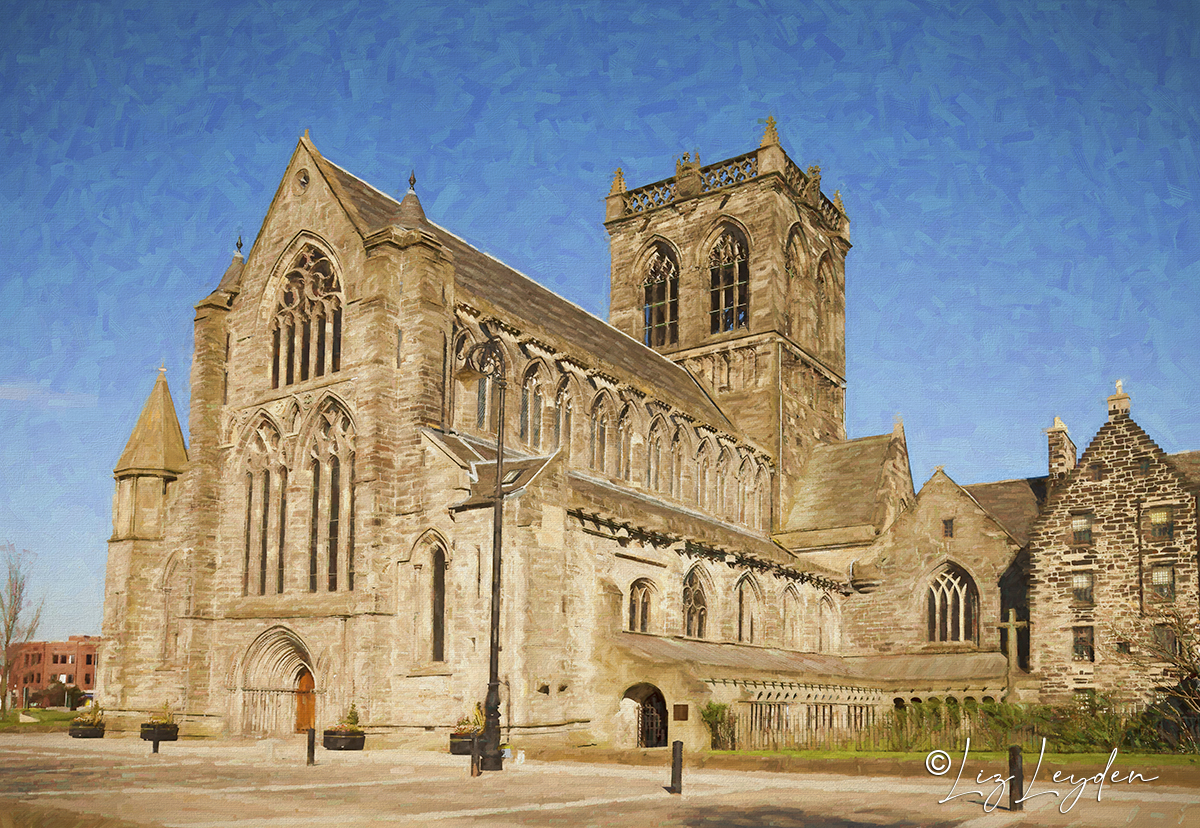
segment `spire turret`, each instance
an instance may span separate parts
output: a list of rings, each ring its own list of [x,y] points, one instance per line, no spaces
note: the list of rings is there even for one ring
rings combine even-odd
[[[165,368],[159,368],[159,374],[124,450],[114,469],[114,474],[118,477],[130,475],[148,475],[176,477],[183,472],[187,463],[187,453],[181,429],[165,376]]]

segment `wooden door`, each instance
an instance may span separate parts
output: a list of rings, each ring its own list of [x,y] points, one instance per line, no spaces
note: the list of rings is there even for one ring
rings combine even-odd
[[[296,695],[296,717],[295,728],[296,732],[306,732],[310,728],[315,728],[315,680],[309,670],[303,669],[297,681]]]

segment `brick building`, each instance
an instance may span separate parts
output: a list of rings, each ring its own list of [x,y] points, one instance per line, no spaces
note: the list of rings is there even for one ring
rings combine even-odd
[[[15,644],[9,650],[9,659],[13,666],[9,682],[10,694],[19,704],[34,693],[47,688],[56,681],[69,686],[75,685],[86,692],[94,691],[97,666],[97,649],[101,640],[99,636],[68,636],[68,641],[48,642],[38,641]]]
[[[710,699],[801,718],[817,727],[851,728],[903,698],[996,697],[1014,681],[1001,650],[999,613],[1007,603],[1025,613],[1026,543],[1041,504],[1026,481],[961,488],[941,472],[914,494],[903,430],[848,440],[845,431],[845,259],[850,247],[845,210],[822,193],[819,168],[801,169],[783,152],[772,121],[757,150],[707,166],[685,154],[672,178],[629,190],[617,172],[605,206],[612,254],[610,324],[588,314],[427,219],[414,188],[399,203],[324,158],[306,135],[300,139],[248,259],[238,253],[212,293],[196,306],[188,447],[161,374],[117,464],[98,697],[117,723],[169,702],[194,731],[263,734],[331,724],[354,702],[370,730],[436,740],[484,695],[487,673],[490,561],[497,427],[503,421],[505,488],[501,671],[504,727],[514,738],[654,746],[679,737],[695,748],[709,741],[697,711]],[[507,394],[471,360],[485,341],[500,348]]]

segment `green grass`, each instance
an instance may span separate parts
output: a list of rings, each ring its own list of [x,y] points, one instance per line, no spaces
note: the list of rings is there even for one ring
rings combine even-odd
[[[10,710],[0,722],[0,732],[49,732],[66,731],[71,720],[79,714],[67,711],[37,710],[22,711],[39,720],[34,723],[21,723],[18,719],[18,711]]]
[[[815,750],[781,750],[777,751],[712,751],[713,755],[782,757],[819,760],[848,761],[866,759],[924,762],[929,751],[837,751]],[[1120,750],[1113,766],[1128,765],[1157,765],[1200,766],[1200,754],[1177,754],[1137,753]],[[1106,764],[1110,753],[1051,753],[1048,749],[1043,760],[1047,764]],[[970,762],[1007,762],[1007,751],[977,751],[973,749],[969,756]],[[1025,765],[1037,760],[1037,752],[1024,751]],[[962,762],[962,749],[950,754],[954,762]]]

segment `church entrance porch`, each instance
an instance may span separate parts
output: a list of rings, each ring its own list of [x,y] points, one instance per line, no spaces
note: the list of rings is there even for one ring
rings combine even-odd
[[[636,725],[637,747],[665,747],[668,743],[668,723],[666,702],[660,690],[653,685],[646,683],[631,686],[625,693],[622,708],[629,702],[637,704]]]
[[[286,627],[278,626],[270,629],[258,636],[249,646],[243,659],[235,694],[239,709],[231,720],[238,722],[240,734],[254,736],[278,736],[315,727],[317,692],[312,660],[307,648],[297,634]]]

